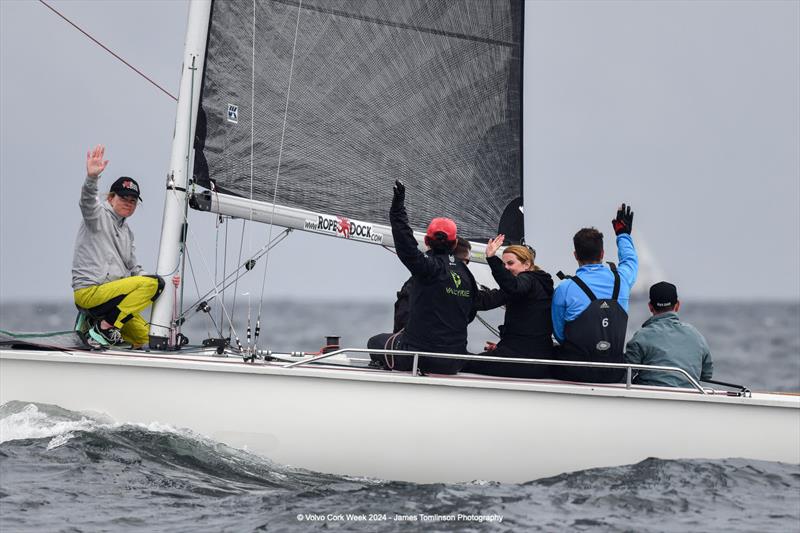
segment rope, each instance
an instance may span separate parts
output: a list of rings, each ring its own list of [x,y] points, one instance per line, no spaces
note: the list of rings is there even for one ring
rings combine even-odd
[[[86,31],[73,22],[53,7],[43,0],[38,1],[87,37],[114,57],[120,61],[175,101],[177,101],[177,97],[172,94],[165,89],[142,72],[110,49]]]
[[[476,312],[476,317],[481,323],[483,325],[493,334],[499,338],[500,336],[499,331],[492,326],[484,319],[479,315]]]
[[[395,350],[395,341],[404,330],[404,328],[399,331],[393,334],[389,337],[385,343],[384,348],[386,350]],[[393,370],[395,365],[394,354],[384,354],[384,360],[388,369]],[[390,361],[390,357],[391,359],[391,364]]]

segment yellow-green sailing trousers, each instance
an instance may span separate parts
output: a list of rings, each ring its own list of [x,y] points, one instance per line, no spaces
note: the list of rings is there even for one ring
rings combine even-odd
[[[164,286],[163,280],[157,276],[148,276],[132,276],[99,285],[79,289],[74,291],[74,299],[77,306],[87,310],[95,317],[99,317],[119,328],[124,340],[135,346],[146,344],[149,339],[149,326],[139,313],[151,304],[160,294]]]

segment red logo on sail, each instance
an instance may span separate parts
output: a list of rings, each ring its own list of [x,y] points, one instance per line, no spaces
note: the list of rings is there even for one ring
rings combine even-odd
[[[337,231],[342,234],[344,238],[350,238],[351,232],[351,225],[350,221],[346,218],[341,217],[337,217],[338,219],[338,224]]]

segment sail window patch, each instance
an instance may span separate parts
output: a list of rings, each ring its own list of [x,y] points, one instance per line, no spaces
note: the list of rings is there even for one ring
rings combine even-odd
[[[233,104],[228,104],[227,117],[228,122],[234,123],[238,123],[238,106]]]

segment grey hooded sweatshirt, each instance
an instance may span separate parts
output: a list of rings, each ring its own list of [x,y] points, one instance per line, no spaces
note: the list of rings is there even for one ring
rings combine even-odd
[[[72,267],[72,288],[75,290],[105,283],[133,275],[142,274],[142,268],[136,260],[133,234],[124,217],[117,215],[107,201],[100,202],[98,198],[98,179],[87,177],[82,187],[79,205],[83,219],[76,239]]]

